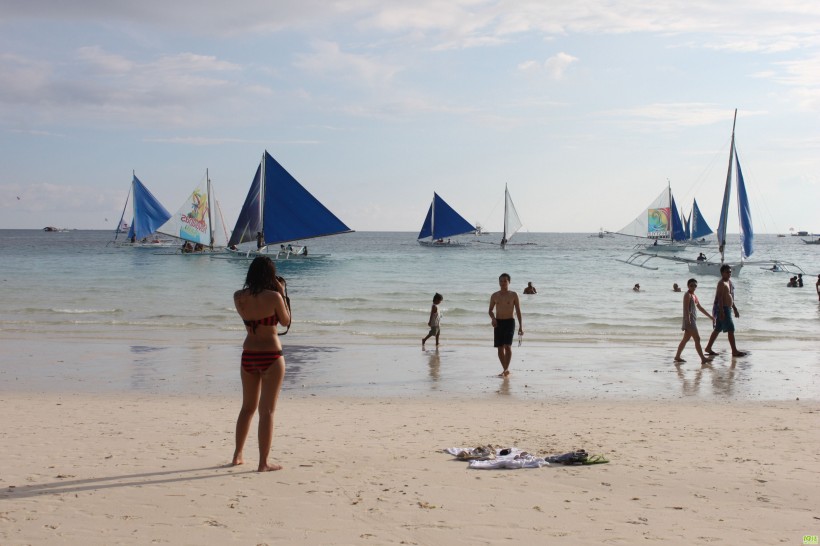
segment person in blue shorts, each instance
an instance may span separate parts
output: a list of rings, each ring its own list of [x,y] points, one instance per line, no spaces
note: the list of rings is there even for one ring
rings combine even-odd
[[[721,279],[717,285],[712,314],[714,321],[714,329],[704,350],[706,354],[714,355],[719,354],[712,349],[713,344],[721,332],[726,332],[732,352],[732,356],[739,357],[748,354],[737,349],[735,341],[735,326],[733,322],[733,313],[735,318],[739,318],[740,316],[734,301],[734,286],[731,280],[732,270],[730,265],[725,264],[720,267]]]

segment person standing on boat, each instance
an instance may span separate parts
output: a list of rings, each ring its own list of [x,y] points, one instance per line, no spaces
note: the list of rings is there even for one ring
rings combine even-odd
[[[261,232],[257,232],[257,250],[261,249],[265,246],[264,237],[263,233]]]
[[[699,310],[711,320],[714,319],[700,304],[695,292],[697,285],[697,280],[693,278],[687,281],[688,291],[684,294],[683,301],[683,320],[681,328],[684,332],[683,338],[678,347],[674,360],[678,364],[686,361],[680,355],[691,337],[694,341],[697,352],[701,359],[702,365],[706,365],[710,360],[705,356],[701,347],[700,338],[696,323],[697,311]]]
[[[236,425],[236,445],[232,465],[244,464],[243,450],[255,412],[259,413],[258,435],[259,451],[258,472],[280,470],[281,466],[269,463],[268,458],[272,443],[274,423],[274,412],[285,374],[285,361],[276,325],[290,326],[291,318],[283,296],[284,292],[282,282],[277,278],[275,264],[268,256],[259,256],[254,259],[249,267],[243,289],[234,293],[235,308],[245,324],[247,334],[243,344],[240,371],[243,395],[243,401]]]
[[[739,312],[734,302],[734,287],[731,279],[732,271],[731,266],[727,264],[723,264],[720,269],[721,275],[721,279],[717,285],[714,304],[712,312],[714,324],[714,328],[706,347],[705,348],[705,353],[712,355],[720,354],[712,350],[712,346],[718,336],[722,332],[726,332],[732,352],[732,356],[744,356],[748,353],[737,350],[734,333],[735,329],[732,317],[739,318]]]
[[[497,349],[498,357],[502,367],[502,372],[498,377],[505,377],[510,374],[509,369],[512,353],[512,344],[515,331],[515,319],[513,315],[517,317],[519,326],[518,335],[523,336],[523,325],[519,299],[517,293],[508,289],[512,278],[506,273],[502,273],[499,277],[499,284],[500,290],[492,294],[488,311],[494,331],[494,345]]]

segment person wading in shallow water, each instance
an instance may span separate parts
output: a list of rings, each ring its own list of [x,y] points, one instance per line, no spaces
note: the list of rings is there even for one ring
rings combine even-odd
[[[726,332],[732,352],[732,356],[746,356],[747,352],[739,351],[736,346],[734,333],[735,329],[732,316],[733,312],[735,318],[739,318],[739,312],[734,302],[734,287],[731,280],[732,270],[728,264],[725,264],[720,267],[721,279],[717,285],[714,303],[712,313],[714,320],[714,329],[705,348],[705,354],[715,355],[720,353],[713,351],[712,346],[718,336],[722,332]]]
[[[276,275],[275,265],[269,257],[260,256],[254,259],[248,270],[244,287],[234,293],[235,306],[245,325],[247,333],[243,345],[240,371],[243,394],[242,406],[236,424],[236,445],[232,465],[244,464],[243,450],[255,412],[259,414],[258,438],[260,458],[258,468],[259,472],[280,470],[281,466],[268,463],[268,458],[271,448],[274,424],[274,412],[285,374],[285,361],[276,325],[290,326],[291,318],[283,296],[284,288]]]
[[[508,369],[511,361],[512,351],[512,343],[515,331],[515,321],[513,314],[517,316],[519,325],[518,332],[519,336],[523,336],[523,326],[518,293],[509,290],[511,279],[510,274],[502,273],[499,278],[500,290],[492,294],[488,311],[494,331],[494,345],[497,349],[499,360],[502,366],[502,372],[499,377],[508,376],[510,373]]]
[[[686,361],[680,356],[683,350],[690,338],[694,339],[696,350],[701,359],[702,365],[706,365],[712,357],[705,356],[701,347],[699,333],[697,327],[696,319],[698,309],[712,321],[713,318],[700,304],[695,292],[697,285],[697,281],[693,278],[687,282],[688,290],[683,297],[683,319],[681,328],[684,332],[683,338],[678,347],[676,355],[674,359],[675,363],[682,363]]]

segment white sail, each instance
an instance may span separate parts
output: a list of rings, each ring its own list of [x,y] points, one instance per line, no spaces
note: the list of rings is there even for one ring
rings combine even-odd
[[[666,187],[656,199],[645,208],[633,221],[616,232],[620,234],[644,238],[663,239],[669,239],[671,235],[671,222],[669,218],[670,206],[669,191]]]
[[[522,226],[522,224],[510,196],[508,189],[505,184],[505,208],[503,241],[504,243],[508,242],[511,238]]]
[[[182,205],[157,231],[161,233],[205,246],[211,246],[211,226],[207,176],[185,201]]]
[[[211,212],[211,217],[213,228],[213,244],[214,248],[222,248],[227,247],[228,239],[227,229],[224,222],[220,205],[216,198],[212,186],[211,191],[211,195],[214,205]]]

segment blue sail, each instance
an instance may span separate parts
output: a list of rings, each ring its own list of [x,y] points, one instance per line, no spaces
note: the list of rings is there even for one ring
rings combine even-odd
[[[263,226],[265,245],[351,232],[353,231],[312,195],[265,150],[262,164],[264,180]]]
[[[128,234],[129,239],[141,240],[153,233],[172,216],[141,182],[134,174],[133,179],[133,217]]]
[[[692,214],[691,211],[689,217],[685,217],[681,212],[681,214],[684,224],[684,235],[687,240],[691,239],[691,224]]]
[[[681,220],[676,203],[670,191],[671,200],[670,213],[671,217],[672,241],[682,241],[686,240],[686,236],[682,221]]]
[[[434,207],[434,203],[432,201],[429,208],[424,222],[420,232],[417,239],[420,239],[428,237],[432,237],[433,233],[433,225],[432,223]],[[434,198],[435,200],[435,193]]]
[[[428,236],[434,239],[438,239],[450,237],[475,231],[475,227],[465,219],[451,207],[440,197],[434,192],[434,198],[422,228],[417,239],[421,239]]]
[[[735,158],[737,182],[738,208],[741,231],[742,247],[743,258],[749,258],[754,251],[753,246],[753,241],[754,237],[750,206],[740,165],[736,150],[735,151]]]
[[[694,200],[693,205],[691,225],[691,239],[696,239],[704,237],[713,233],[713,231],[705,220],[698,207],[696,200]]]
[[[258,232],[262,231],[261,206],[261,163],[257,170],[229,241],[227,246],[232,246],[251,241],[256,241]]]

